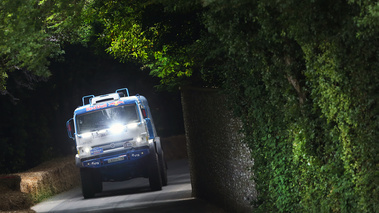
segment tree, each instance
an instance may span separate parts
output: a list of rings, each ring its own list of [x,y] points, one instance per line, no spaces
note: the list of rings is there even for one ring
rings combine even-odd
[[[78,24],[78,19],[84,5],[85,1],[69,1],[57,0],[53,1],[37,0],[26,1],[18,0],[5,0],[0,2],[0,89],[4,93],[6,89],[6,80],[10,72],[23,70],[37,76],[48,77],[50,74],[48,67],[50,59],[56,58],[63,54],[62,45],[65,41],[79,41],[82,33],[86,30]],[[72,30],[74,26],[78,26],[77,30]]]
[[[176,87],[179,81],[192,75],[194,63],[191,46],[197,39],[202,28],[198,15],[199,11],[195,10],[191,10],[178,12],[172,11],[167,11],[162,3],[153,1],[123,1],[93,1],[91,5],[87,8],[87,14],[92,14],[87,17],[87,22],[95,30],[102,45],[105,45],[107,52],[122,61],[135,61],[142,64],[146,68],[150,69],[150,74],[161,78],[161,83],[167,87]]]

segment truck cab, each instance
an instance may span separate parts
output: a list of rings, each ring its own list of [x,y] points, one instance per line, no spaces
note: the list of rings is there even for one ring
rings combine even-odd
[[[164,159],[164,155],[159,138],[156,131],[148,102],[144,96],[138,95],[130,96],[127,88],[117,89],[114,93],[97,96],[92,95],[84,96],[82,100],[83,105],[75,109],[73,117],[67,121],[66,125],[69,137],[75,141],[77,153],[75,157],[76,166],[80,168],[80,172],[82,185],[82,191],[84,198],[90,198],[94,197],[96,193],[102,192],[102,182],[111,181],[123,181],[134,178],[141,177],[148,178],[152,190],[161,190],[163,186],[167,185],[167,165]]]

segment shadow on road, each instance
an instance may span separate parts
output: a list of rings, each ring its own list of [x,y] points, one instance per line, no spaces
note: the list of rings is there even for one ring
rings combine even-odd
[[[223,213],[224,211],[212,205],[211,205],[204,201],[198,199],[192,198],[188,198],[180,200],[168,200],[154,203],[150,204],[147,203],[139,206],[135,206],[131,208],[130,207],[126,208],[113,209],[94,211],[92,212],[105,212],[103,213],[112,212],[122,212],[145,213],[178,213],[176,212],[185,213]]]
[[[168,186],[163,187],[162,191],[150,191],[149,182],[147,178],[138,178],[123,182],[103,183],[103,192],[96,194],[95,198],[91,199],[84,199],[81,193],[81,189],[77,188],[61,194],[54,197],[33,207],[36,212],[54,212],[58,213],[77,212],[134,212],[138,213],[149,212],[160,213],[165,212],[169,213],[173,212],[188,213],[196,212],[213,213],[223,213],[221,209],[206,202],[192,197],[192,192],[188,164],[187,160],[180,160],[169,162],[168,179]]]
[[[130,195],[144,193],[152,192],[150,188],[151,187],[145,186],[141,187],[136,187],[120,189],[109,190],[105,190],[101,193],[96,194],[95,198],[91,198],[93,199],[105,197],[117,196],[124,195]]]

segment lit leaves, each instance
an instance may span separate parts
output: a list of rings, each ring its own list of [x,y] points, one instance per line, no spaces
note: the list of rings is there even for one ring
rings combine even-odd
[[[73,38],[76,31],[72,26],[78,18],[83,4],[75,1],[63,1],[59,0],[53,1],[39,1],[35,0],[29,1],[9,0],[5,0],[0,2],[0,9],[2,12],[0,15],[0,69],[2,70],[0,86],[1,91],[5,89],[5,80],[8,73],[15,70],[26,70],[36,75],[41,76],[48,77],[50,74],[48,67],[50,59],[58,57],[63,53],[60,46],[63,42]]]

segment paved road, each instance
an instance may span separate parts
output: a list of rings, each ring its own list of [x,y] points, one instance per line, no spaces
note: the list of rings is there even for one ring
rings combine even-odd
[[[150,191],[148,179],[143,178],[133,179],[128,181],[109,183],[103,183],[103,192],[97,195],[92,199],[83,199],[80,186],[67,192],[62,193],[32,207],[35,212],[134,212],[138,213],[153,212],[157,213],[170,212],[190,213],[194,212],[215,213],[223,212],[221,209],[204,201],[191,197],[191,188],[188,164],[186,160],[172,161],[168,163],[168,186],[163,187],[162,191]]]

